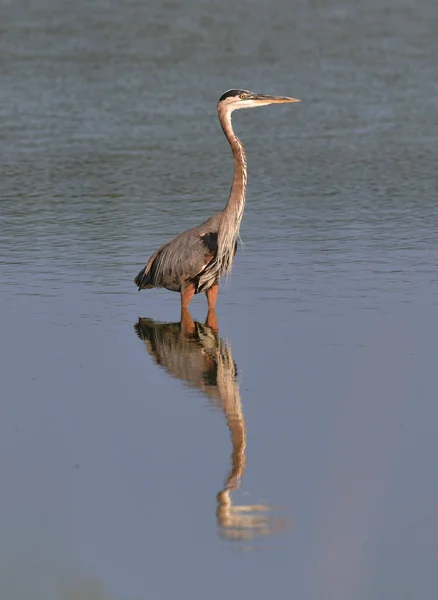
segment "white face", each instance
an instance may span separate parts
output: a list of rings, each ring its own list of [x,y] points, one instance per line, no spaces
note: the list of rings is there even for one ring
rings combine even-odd
[[[219,102],[219,105],[226,107],[228,113],[238,109],[258,107],[276,103],[300,102],[297,99],[283,96],[273,96],[261,94],[257,94],[246,90],[240,90],[240,93],[236,95],[230,96]]]
[[[228,110],[234,110],[246,108],[250,108],[265,105],[271,103],[268,101],[263,102],[262,100],[257,101],[253,98],[258,95],[248,91],[243,92],[242,90],[242,94],[234,96],[230,96],[221,102],[222,105],[226,106]]]

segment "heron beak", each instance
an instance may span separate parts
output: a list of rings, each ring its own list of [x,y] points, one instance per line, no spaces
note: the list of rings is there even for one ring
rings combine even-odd
[[[300,100],[295,98],[283,96],[275,96],[260,94],[255,94],[252,99],[266,103],[285,103],[300,102]]]

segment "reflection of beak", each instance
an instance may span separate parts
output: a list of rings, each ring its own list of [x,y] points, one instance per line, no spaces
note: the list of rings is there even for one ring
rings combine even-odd
[[[269,103],[283,103],[300,102],[300,100],[295,98],[283,96],[275,96],[260,94],[255,94],[252,98],[253,100],[258,101]]]

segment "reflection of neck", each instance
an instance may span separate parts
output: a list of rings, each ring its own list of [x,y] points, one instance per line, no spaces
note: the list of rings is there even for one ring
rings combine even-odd
[[[232,356],[231,348],[228,343],[223,344],[221,341],[217,353],[217,388],[222,408],[225,414],[228,426],[230,430],[233,450],[232,455],[232,468],[226,483],[226,489],[234,489],[238,487],[244,471],[246,462],[245,456],[246,442],[246,430],[242,406],[239,389],[236,379],[236,368]]]
[[[217,515],[219,523],[224,530],[232,528],[236,525],[230,493],[233,490],[238,488],[245,469],[246,463],[245,448],[246,450],[246,429],[239,391],[235,378],[235,371],[233,367],[232,374],[228,373],[228,377],[224,377],[225,370],[220,368],[218,363],[218,375],[217,379],[219,394],[222,404],[222,408],[226,416],[227,423],[231,434],[232,446],[232,464],[230,473],[226,480],[224,489],[217,494]],[[229,351],[229,359],[227,368],[229,372],[229,364],[234,365],[231,358],[231,351]]]
[[[236,380],[236,374],[230,348],[227,344],[225,350],[218,361],[217,380],[218,393],[231,435],[233,449],[231,470],[226,480],[224,489],[217,494],[217,507],[216,514],[221,534],[224,538],[236,540],[249,540],[257,537],[269,535],[286,527],[288,523],[281,519],[272,518],[269,514],[270,508],[264,505],[233,505],[231,492],[239,487],[246,465],[246,428],[239,390]]]
[[[245,469],[246,463],[245,448],[246,450],[246,429],[238,389],[235,389],[235,398],[227,399],[223,402],[223,408],[226,414],[227,423],[230,430],[232,443],[232,466],[231,471],[227,479],[225,489],[230,490],[236,489],[239,485]],[[230,405],[227,405],[229,400],[231,400]]]

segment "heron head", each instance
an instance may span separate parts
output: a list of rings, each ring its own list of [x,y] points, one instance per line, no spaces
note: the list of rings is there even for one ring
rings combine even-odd
[[[271,104],[298,102],[301,100],[291,97],[260,94],[254,93],[247,90],[235,89],[231,89],[224,93],[219,100],[218,107],[225,107],[229,112],[239,109],[256,107]]]

